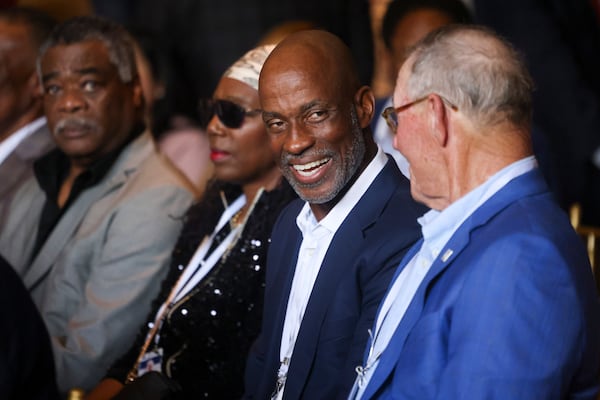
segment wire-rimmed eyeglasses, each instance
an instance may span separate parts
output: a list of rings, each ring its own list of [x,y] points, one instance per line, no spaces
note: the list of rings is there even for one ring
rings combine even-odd
[[[398,107],[389,107],[385,108],[381,115],[382,115],[388,125],[395,135],[398,125],[397,115],[401,112],[427,99],[431,94],[429,94],[424,96]],[[458,107],[449,101],[439,94],[434,94],[441,98],[444,103],[450,107],[453,111],[458,111]]]

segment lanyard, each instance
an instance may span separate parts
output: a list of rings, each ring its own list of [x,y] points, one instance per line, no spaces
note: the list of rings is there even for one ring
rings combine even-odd
[[[244,223],[232,229],[224,240],[218,246],[205,260],[207,253],[215,237],[219,232],[246,203],[245,195],[241,195],[228,207],[225,203],[226,208],[221,217],[215,229],[211,235],[205,237],[192,257],[184,271],[178,279],[165,301],[161,306],[156,314],[153,322],[133,368],[130,371],[127,377],[127,381],[133,381],[137,376],[137,367],[150,346],[153,338],[157,345],[160,337],[158,334],[163,320],[172,307],[203,278],[225,253],[236,240],[243,228]]]
[[[191,290],[212,268],[225,253],[229,247],[239,235],[241,233],[242,225],[233,228],[222,242],[209,255],[207,253],[213,242],[216,236],[222,229],[226,228],[228,223],[235,214],[242,208],[245,203],[245,196],[240,196],[225,210],[212,234],[204,238],[200,245],[192,257],[172,290],[174,293],[172,301],[175,303]]]

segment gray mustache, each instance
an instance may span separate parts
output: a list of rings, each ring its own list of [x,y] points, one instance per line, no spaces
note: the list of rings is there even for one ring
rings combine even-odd
[[[320,158],[329,157],[334,158],[333,152],[327,149],[317,149],[301,154],[302,155],[291,154],[284,151],[281,154],[280,159],[281,165],[285,165],[294,161],[300,159],[304,157],[316,158]]]
[[[89,120],[84,118],[68,118],[59,121],[56,125],[54,129],[54,134],[56,135],[60,134],[65,130],[95,130],[99,129],[99,125],[94,121]]]

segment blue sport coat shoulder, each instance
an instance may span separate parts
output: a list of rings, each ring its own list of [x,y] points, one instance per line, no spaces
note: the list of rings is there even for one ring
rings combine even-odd
[[[325,256],[310,297],[294,349],[285,389],[286,399],[329,399],[346,397],[354,379],[354,368],[359,362],[378,303],[385,292],[394,271],[405,252],[420,237],[420,228],[416,220],[427,210],[412,199],[408,180],[401,174],[392,159],[388,156],[388,162],[337,230]],[[247,384],[255,394],[246,398],[266,398],[274,388],[284,319],[302,237],[295,220],[305,202],[294,201],[282,212],[274,228],[268,259],[263,329],[250,360],[262,360],[262,364],[253,364],[252,371],[246,372]]]
[[[572,398],[593,399],[597,391],[600,356],[600,309],[587,256],[566,215],[555,203],[539,171],[534,170],[513,180],[486,202],[462,224],[434,262],[396,330],[364,394],[363,399],[414,398],[422,399],[459,398],[467,392],[469,398],[506,399]],[[410,253],[398,270],[410,259]]]

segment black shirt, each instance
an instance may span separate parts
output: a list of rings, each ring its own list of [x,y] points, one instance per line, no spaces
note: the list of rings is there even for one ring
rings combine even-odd
[[[84,191],[95,186],[105,177],[125,147],[143,132],[143,127],[136,127],[121,146],[93,163],[90,167],[75,179],[67,200],[62,208],[58,205],[58,197],[61,186],[69,171],[70,161],[67,155],[57,148],[53,150],[34,162],[34,173],[39,185],[46,195],[46,200],[43,207],[34,246],[30,260],[34,259],[53,230],[67,210]]]

